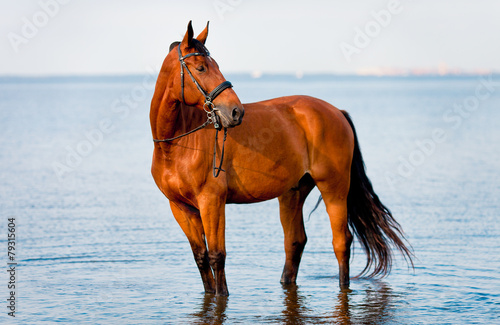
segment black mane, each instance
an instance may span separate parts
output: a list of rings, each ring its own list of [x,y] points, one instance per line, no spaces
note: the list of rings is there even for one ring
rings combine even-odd
[[[191,48],[197,51],[198,52],[208,56],[210,54],[209,53],[208,49],[204,46],[205,45],[196,39],[193,39],[189,48]],[[173,42],[170,46],[169,51],[171,51],[181,43],[182,42],[177,41],[175,42]]]
[[[190,48],[193,48],[198,52],[208,56],[209,54],[209,53],[208,49],[204,46],[205,45],[196,39],[193,39],[191,44]]]

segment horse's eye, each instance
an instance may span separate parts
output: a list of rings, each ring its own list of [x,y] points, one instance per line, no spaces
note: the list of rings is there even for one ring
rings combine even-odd
[[[199,66],[195,69],[200,72],[205,72],[206,70],[204,66],[202,65]]]

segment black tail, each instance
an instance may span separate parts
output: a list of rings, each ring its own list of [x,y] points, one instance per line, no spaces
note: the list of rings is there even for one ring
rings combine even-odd
[[[396,247],[407,261],[413,266],[411,246],[409,249],[405,244],[406,240],[400,225],[393,217],[389,209],[382,203],[373,189],[372,185],[365,172],[365,168],[353,122],[347,112],[342,111],[353,131],[355,144],[351,169],[351,175],[350,188],[347,200],[348,210],[348,220],[350,228],[357,237],[363,248],[367,256],[367,262],[365,268],[359,275],[360,276],[366,273],[374,266],[373,272],[368,276],[382,275],[386,275],[390,272],[392,264],[392,258],[391,245]]]

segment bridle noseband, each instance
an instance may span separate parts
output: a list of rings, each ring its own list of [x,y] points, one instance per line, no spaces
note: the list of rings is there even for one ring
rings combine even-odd
[[[205,98],[203,108],[207,115],[207,120],[201,125],[194,129],[176,137],[165,139],[153,139],[154,142],[170,142],[188,135],[204,128],[210,124],[214,124],[216,131],[213,158],[213,176],[217,178],[221,171],[225,171],[221,168],[223,163],[224,153],[224,147],[227,135],[227,128],[224,128],[224,134],[220,162],[218,167],[216,167],[216,151],[218,140],[218,133],[221,127],[219,123],[219,118],[216,113],[217,109],[213,101],[216,97],[222,93],[225,89],[232,88],[231,82],[225,81],[220,84],[209,93],[207,93],[194,77],[184,60],[192,56],[210,56],[208,50],[206,50],[206,54],[199,52],[189,53],[183,56],[181,50],[181,43],[178,46],[178,54],[181,67],[181,93],[182,103],[185,104],[184,91],[184,70],[185,68],[193,82],[201,93]]]

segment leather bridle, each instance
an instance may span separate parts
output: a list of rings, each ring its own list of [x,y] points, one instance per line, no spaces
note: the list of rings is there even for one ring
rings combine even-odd
[[[180,43],[178,47],[178,52],[179,60],[181,64],[181,95],[182,101],[185,105],[184,90],[184,68],[187,72],[193,82],[201,93],[205,98],[203,108],[207,113],[208,120],[213,119],[214,127],[218,129],[220,128],[217,115],[213,112],[217,110],[217,109],[213,103],[214,99],[227,88],[232,88],[231,82],[225,81],[220,84],[216,87],[209,93],[203,89],[203,88],[195,78],[187,66],[184,60],[192,56],[205,56],[210,57],[208,50],[206,54],[198,52],[192,53],[187,54],[183,56],[181,50]]]
[[[218,140],[218,133],[221,127],[218,115],[216,113],[217,109],[213,101],[216,97],[222,93],[225,89],[232,88],[231,82],[225,81],[220,84],[209,93],[202,87],[192,74],[184,60],[192,56],[210,56],[208,50],[204,53],[199,52],[189,53],[183,56],[181,50],[181,43],[178,46],[178,54],[181,67],[181,93],[182,103],[185,104],[184,91],[184,69],[185,69],[193,82],[201,93],[205,98],[203,108],[207,115],[207,119],[203,124],[192,130],[178,136],[172,138],[162,139],[153,139],[154,142],[170,142],[188,135],[204,128],[210,124],[214,124],[216,131],[213,158],[213,176],[217,178],[221,171],[225,171],[221,168],[223,163],[225,142],[227,137],[227,128],[224,128],[224,134],[220,162],[218,167],[216,167],[216,151]]]

